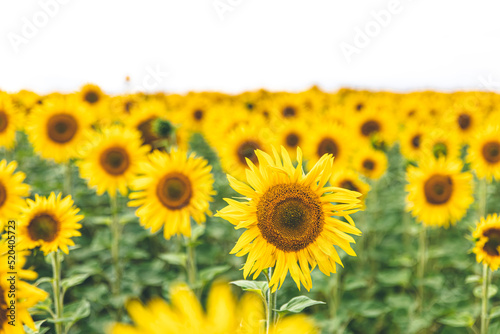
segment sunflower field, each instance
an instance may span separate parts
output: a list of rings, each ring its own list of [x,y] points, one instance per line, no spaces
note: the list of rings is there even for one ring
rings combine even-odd
[[[500,333],[500,297],[498,293],[500,256],[500,94],[477,91],[392,93],[345,89],[327,93],[316,87],[297,93],[260,90],[233,95],[208,92],[107,95],[97,85],[87,84],[76,93],[40,95],[32,91],[0,92],[0,226],[3,231],[0,246],[0,333],[96,333],[123,334],[180,333],[192,334],[273,333]]]

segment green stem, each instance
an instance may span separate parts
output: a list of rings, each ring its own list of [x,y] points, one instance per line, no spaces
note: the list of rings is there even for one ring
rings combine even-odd
[[[487,208],[487,182],[485,178],[483,178],[478,181],[479,182],[478,197],[478,213],[479,217],[477,218],[485,217]]]
[[[112,263],[115,275],[115,279],[112,283],[112,292],[114,296],[119,296],[121,287],[121,269],[119,259],[119,242],[121,235],[121,227],[119,222],[118,209],[117,197],[115,193],[115,196],[110,197],[112,216],[111,233],[112,231],[112,243],[111,247]]]
[[[488,331],[488,292],[490,280],[490,276],[489,278],[490,272],[488,267],[485,263],[483,266],[482,289],[482,297],[481,320],[481,334],[486,334]]]
[[[270,267],[267,274],[265,273],[266,278],[268,282],[269,289],[268,290],[267,303],[266,307],[267,313],[266,330],[266,334],[270,334],[271,324],[275,324],[277,320],[277,315],[275,309],[276,309],[277,295],[277,290],[276,292],[272,292],[270,285],[272,274],[272,270],[274,270]]]
[[[187,238],[187,267],[188,279],[192,289],[194,290],[198,290],[196,286],[197,278],[197,270],[196,259],[195,246],[191,238]]]
[[[62,318],[63,310],[63,302],[61,292],[61,263],[59,255],[59,251],[58,250],[50,254],[51,255],[53,274],[53,279],[52,284],[55,309],[56,320],[55,327],[56,334],[62,334],[63,330],[63,323],[59,322]]]
[[[419,289],[419,312],[422,312],[424,299],[424,281],[423,283],[424,278],[426,259],[427,246],[426,233],[426,227],[423,223],[420,233],[419,242],[419,265],[418,269]]]
[[[68,161],[64,166],[64,175],[63,192],[65,196],[71,195],[72,191],[72,180],[71,176],[72,172],[71,167],[71,162],[69,159]]]

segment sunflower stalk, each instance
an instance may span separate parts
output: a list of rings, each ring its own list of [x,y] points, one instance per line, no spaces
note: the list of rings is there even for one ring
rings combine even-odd
[[[69,159],[64,165],[64,176],[63,191],[65,196],[71,195],[72,193],[72,177],[71,172],[72,174],[71,166],[71,162]]]
[[[485,217],[487,210],[487,179],[483,178],[479,180],[478,191],[478,213],[479,217],[477,218]]]
[[[423,309],[424,295],[424,281],[423,283],[425,273],[425,269],[427,253],[427,244],[426,227],[423,223],[422,226],[419,237],[419,259],[418,274],[419,284],[418,288],[419,292],[419,300],[418,309],[421,314]]]
[[[112,243],[111,247],[112,263],[115,275],[115,278],[112,283],[112,292],[115,297],[120,295],[121,283],[121,269],[119,259],[119,242],[121,234],[121,227],[119,222],[118,209],[117,197],[115,193],[115,196],[110,197],[112,217],[111,229],[112,235]],[[117,316],[120,317],[120,315]]]
[[[197,273],[196,256],[194,240],[191,238],[187,238],[186,241],[187,241],[186,245],[187,251],[187,271],[189,283],[194,291],[198,291],[196,284],[197,284]]]
[[[489,298],[488,293],[490,281],[490,271],[486,263],[483,266],[482,289],[482,296],[481,319],[481,334],[486,334],[488,331],[489,320],[488,317],[488,300]]]
[[[270,285],[272,274],[272,269],[270,266],[267,273],[264,271],[268,284],[267,302],[266,309],[267,313],[266,330],[266,334],[270,334],[271,325],[275,324],[277,320],[277,312],[275,311],[277,306],[277,290],[273,293]]]
[[[63,309],[63,301],[61,291],[61,260],[58,249],[57,251],[51,253],[51,257],[53,273],[53,278],[52,282],[53,292],[55,311],[55,334],[63,334],[63,323],[59,321],[62,319]]]

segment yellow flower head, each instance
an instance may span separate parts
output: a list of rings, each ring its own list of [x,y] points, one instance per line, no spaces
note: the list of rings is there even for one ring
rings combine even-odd
[[[500,217],[496,214],[488,215],[486,219],[483,216],[477,224],[476,229],[473,233],[473,237],[476,241],[473,251],[476,255],[476,259],[478,263],[481,262],[488,265],[490,269],[494,271],[497,270],[500,264]]]
[[[0,231],[3,231],[3,228],[8,220],[15,218],[24,204],[24,197],[28,196],[30,187],[23,182],[25,178],[25,174],[21,172],[14,173],[17,166],[17,162],[13,161],[8,164],[6,160],[1,160],[0,163]]]

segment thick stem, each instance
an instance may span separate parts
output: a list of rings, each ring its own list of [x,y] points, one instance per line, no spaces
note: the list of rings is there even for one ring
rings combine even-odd
[[[63,334],[63,323],[59,322],[62,318],[63,310],[63,302],[61,292],[61,263],[59,255],[59,250],[51,253],[52,266],[53,272],[53,280],[52,282],[53,292],[55,311],[56,320],[55,327],[56,334]]]
[[[426,227],[423,223],[420,233],[419,242],[419,265],[418,269],[419,289],[419,306],[418,308],[419,312],[422,312],[424,299],[424,281],[423,283],[424,278],[426,259],[426,251],[427,246],[426,233]]]
[[[480,217],[485,217],[487,208],[487,182],[485,178],[481,178],[483,179],[479,179],[478,192],[478,219],[482,218]]]
[[[195,246],[191,239],[192,238],[188,238],[186,248],[187,246],[187,267],[188,279],[191,286],[193,290],[198,290],[196,286],[197,278],[197,270],[196,259]]]
[[[266,334],[270,334],[271,325],[273,325],[276,323],[277,319],[276,310],[275,312],[276,307],[277,297],[277,290],[276,292],[272,292],[270,285],[272,274],[272,270],[271,266],[268,270],[268,274],[266,274],[266,278],[268,282],[269,290],[268,288],[267,304],[266,311],[267,309]]]
[[[121,235],[121,227],[119,222],[118,209],[117,199],[116,195],[110,197],[112,216],[111,230],[112,234],[111,254],[112,256],[112,264],[115,275],[115,278],[112,284],[112,292],[114,296],[119,296],[121,288],[121,269],[119,259],[119,242]]]
[[[72,191],[72,178],[71,171],[72,173],[71,166],[71,162],[69,159],[68,161],[64,166],[64,177],[63,190],[64,196],[66,196],[71,195]]]
[[[489,267],[485,264],[483,265],[482,290],[482,296],[481,319],[481,334],[486,334],[488,331],[488,298],[489,300],[488,292],[490,280],[489,276],[490,272]]]

